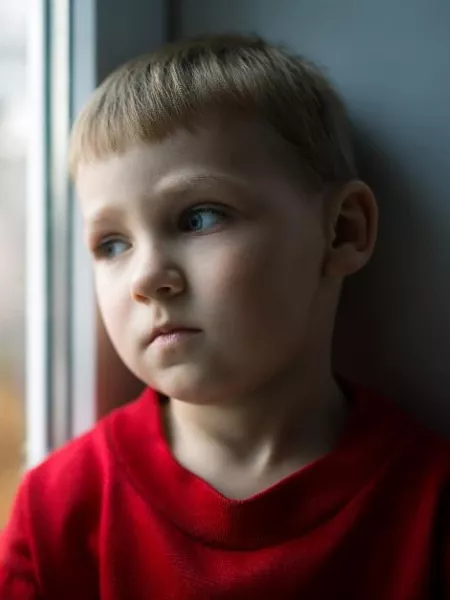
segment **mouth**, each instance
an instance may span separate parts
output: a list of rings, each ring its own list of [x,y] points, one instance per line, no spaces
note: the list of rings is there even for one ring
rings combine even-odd
[[[153,345],[157,344],[160,345],[172,345],[185,340],[200,332],[200,330],[181,326],[164,326],[159,328],[155,328],[150,337],[150,344]]]

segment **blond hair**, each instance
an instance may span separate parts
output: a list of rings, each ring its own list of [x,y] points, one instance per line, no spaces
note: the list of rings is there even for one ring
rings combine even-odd
[[[96,90],[76,120],[72,132],[70,147],[70,171],[74,178],[79,162],[105,158],[110,154],[123,152],[136,142],[162,139],[180,127],[190,128],[207,109],[234,110],[265,120],[298,152],[300,170],[313,186],[329,183],[345,182],[357,176],[345,107],[339,96],[319,69],[307,60],[290,54],[281,47],[272,45],[259,38],[236,35],[220,35],[197,38],[168,45],[155,52],[141,56],[127,63],[112,73]]]

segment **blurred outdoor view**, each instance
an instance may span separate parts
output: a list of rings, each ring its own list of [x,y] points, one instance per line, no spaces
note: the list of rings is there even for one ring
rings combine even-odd
[[[27,126],[27,86],[26,55],[28,0],[0,0],[0,530],[5,523],[21,473],[24,451],[25,344],[25,213]]]

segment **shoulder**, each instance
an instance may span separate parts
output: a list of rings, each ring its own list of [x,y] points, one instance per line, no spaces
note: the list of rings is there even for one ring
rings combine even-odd
[[[140,396],[134,402],[115,410],[96,424],[93,429],[52,453],[46,460],[26,473],[17,493],[9,521],[0,538],[0,570],[23,574],[24,579],[39,573],[42,559],[56,568],[61,560],[60,555],[69,556],[72,551],[82,552],[87,555],[93,552],[106,488],[114,483],[115,478],[120,476],[114,453],[111,447],[111,429],[113,424],[122,427],[126,423],[127,435],[133,436],[131,423],[136,423],[139,415],[135,408],[139,404]]]
[[[450,439],[433,429],[410,410],[403,407],[401,403],[367,390],[360,389],[358,393],[363,399],[363,403],[366,408],[368,419],[380,436],[386,436],[392,440],[393,454],[401,461],[408,463],[411,471],[421,472],[425,476],[429,478],[437,478],[443,484],[447,486],[450,482]]]
[[[103,487],[114,479],[117,468],[112,431],[118,427],[130,443],[140,425],[140,410],[141,402],[147,392],[145,392],[131,403],[116,409],[102,419],[88,432],[74,439],[53,453],[43,462],[28,473],[23,484],[27,490],[31,509],[38,514],[52,509],[53,519],[58,513],[63,518],[67,510],[83,507],[94,509],[101,499]]]
[[[450,477],[450,439],[443,435],[410,412],[397,405],[393,409],[397,413],[399,421],[403,423],[405,435],[405,450],[414,454],[421,463],[434,464],[436,469],[442,470],[442,473]]]

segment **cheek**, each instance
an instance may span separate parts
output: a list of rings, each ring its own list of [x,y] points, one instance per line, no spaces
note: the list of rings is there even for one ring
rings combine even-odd
[[[122,345],[126,339],[122,334],[122,328],[126,327],[127,319],[127,312],[129,303],[123,294],[116,293],[121,287],[116,283],[112,286],[110,280],[104,273],[98,273],[95,277],[95,287],[98,304],[107,331],[111,338],[112,343],[117,346],[119,340]]]
[[[209,305],[201,314],[213,312],[211,316],[219,321],[226,329],[225,333],[232,333],[239,338],[248,338],[252,343],[280,335],[300,326],[305,318],[318,283],[318,264],[317,251],[308,243],[300,244],[296,238],[273,239],[273,236],[266,235],[260,240],[254,238],[253,243],[235,244],[210,258],[205,273],[205,304]]]

